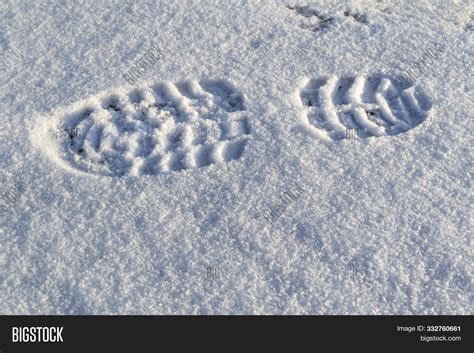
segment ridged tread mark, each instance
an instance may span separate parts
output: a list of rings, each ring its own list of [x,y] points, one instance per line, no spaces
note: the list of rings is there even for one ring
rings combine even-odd
[[[55,142],[61,159],[70,166],[85,172],[108,176],[137,175],[150,175],[206,166],[216,163],[221,163],[240,158],[251,131],[246,114],[243,95],[225,80],[188,80],[175,83],[166,81],[148,87],[99,96],[77,103],[69,111],[51,119],[48,126],[50,132],[61,130],[78,132],[71,136],[63,136]]]
[[[432,105],[430,100],[418,86],[407,86],[401,78],[391,78],[379,75],[365,77],[360,75],[353,77],[341,77],[334,76],[309,80],[298,94],[304,107],[306,121],[322,139],[331,140],[340,140],[345,138],[347,129],[358,129],[360,138],[387,136],[401,133],[415,127],[423,121]]]

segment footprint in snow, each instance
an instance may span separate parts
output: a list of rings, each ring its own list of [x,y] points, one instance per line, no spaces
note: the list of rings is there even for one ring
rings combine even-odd
[[[186,80],[175,83],[167,81],[136,89],[124,89],[95,96],[55,112],[35,133],[37,145],[54,160],[66,167],[92,174],[111,176],[138,176],[180,171],[235,160],[241,157],[250,133],[250,127],[246,115],[243,95],[225,80]]]

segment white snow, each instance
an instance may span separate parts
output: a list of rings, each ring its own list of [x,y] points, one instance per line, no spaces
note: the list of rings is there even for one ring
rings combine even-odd
[[[473,4],[468,1],[361,0],[321,1],[203,1],[119,2],[95,1],[60,3],[6,1],[0,3],[1,170],[0,177],[0,314],[472,314],[472,132]],[[419,63],[427,52],[443,46],[436,60]],[[163,53],[155,63],[142,61],[154,47]],[[422,65],[414,82],[398,82],[403,77]],[[343,138],[349,129],[358,129],[358,139]],[[295,184],[300,187],[297,197],[285,197]],[[141,70],[133,86],[129,74]]]

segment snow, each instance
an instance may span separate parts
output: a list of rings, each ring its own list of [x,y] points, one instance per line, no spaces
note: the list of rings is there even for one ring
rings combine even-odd
[[[472,31],[473,5],[466,1],[302,1],[173,1],[47,3],[10,1],[0,3],[1,168],[0,183],[0,314],[472,314],[472,133]],[[155,48],[161,49],[158,61],[143,61]],[[309,105],[305,96],[320,97]],[[333,91],[341,81],[343,94]],[[434,51],[439,58],[427,61]]]

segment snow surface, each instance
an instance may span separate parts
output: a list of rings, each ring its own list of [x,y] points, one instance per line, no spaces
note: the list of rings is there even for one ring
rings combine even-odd
[[[472,155],[473,17],[474,6],[468,1],[327,1],[307,2],[236,1],[38,2],[14,0],[0,2],[1,195],[0,314],[472,314]],[[442,47],[413,83],[396,83],[433,45]],[[133,88],[126,77],[155,45],[163,50],[158,61],[142,69]],[[82,110],[93,107],[93,114],[81,118]],[[345,94],[334,92],[339,81]],[[317,97],[310,105],[307,94]]]

